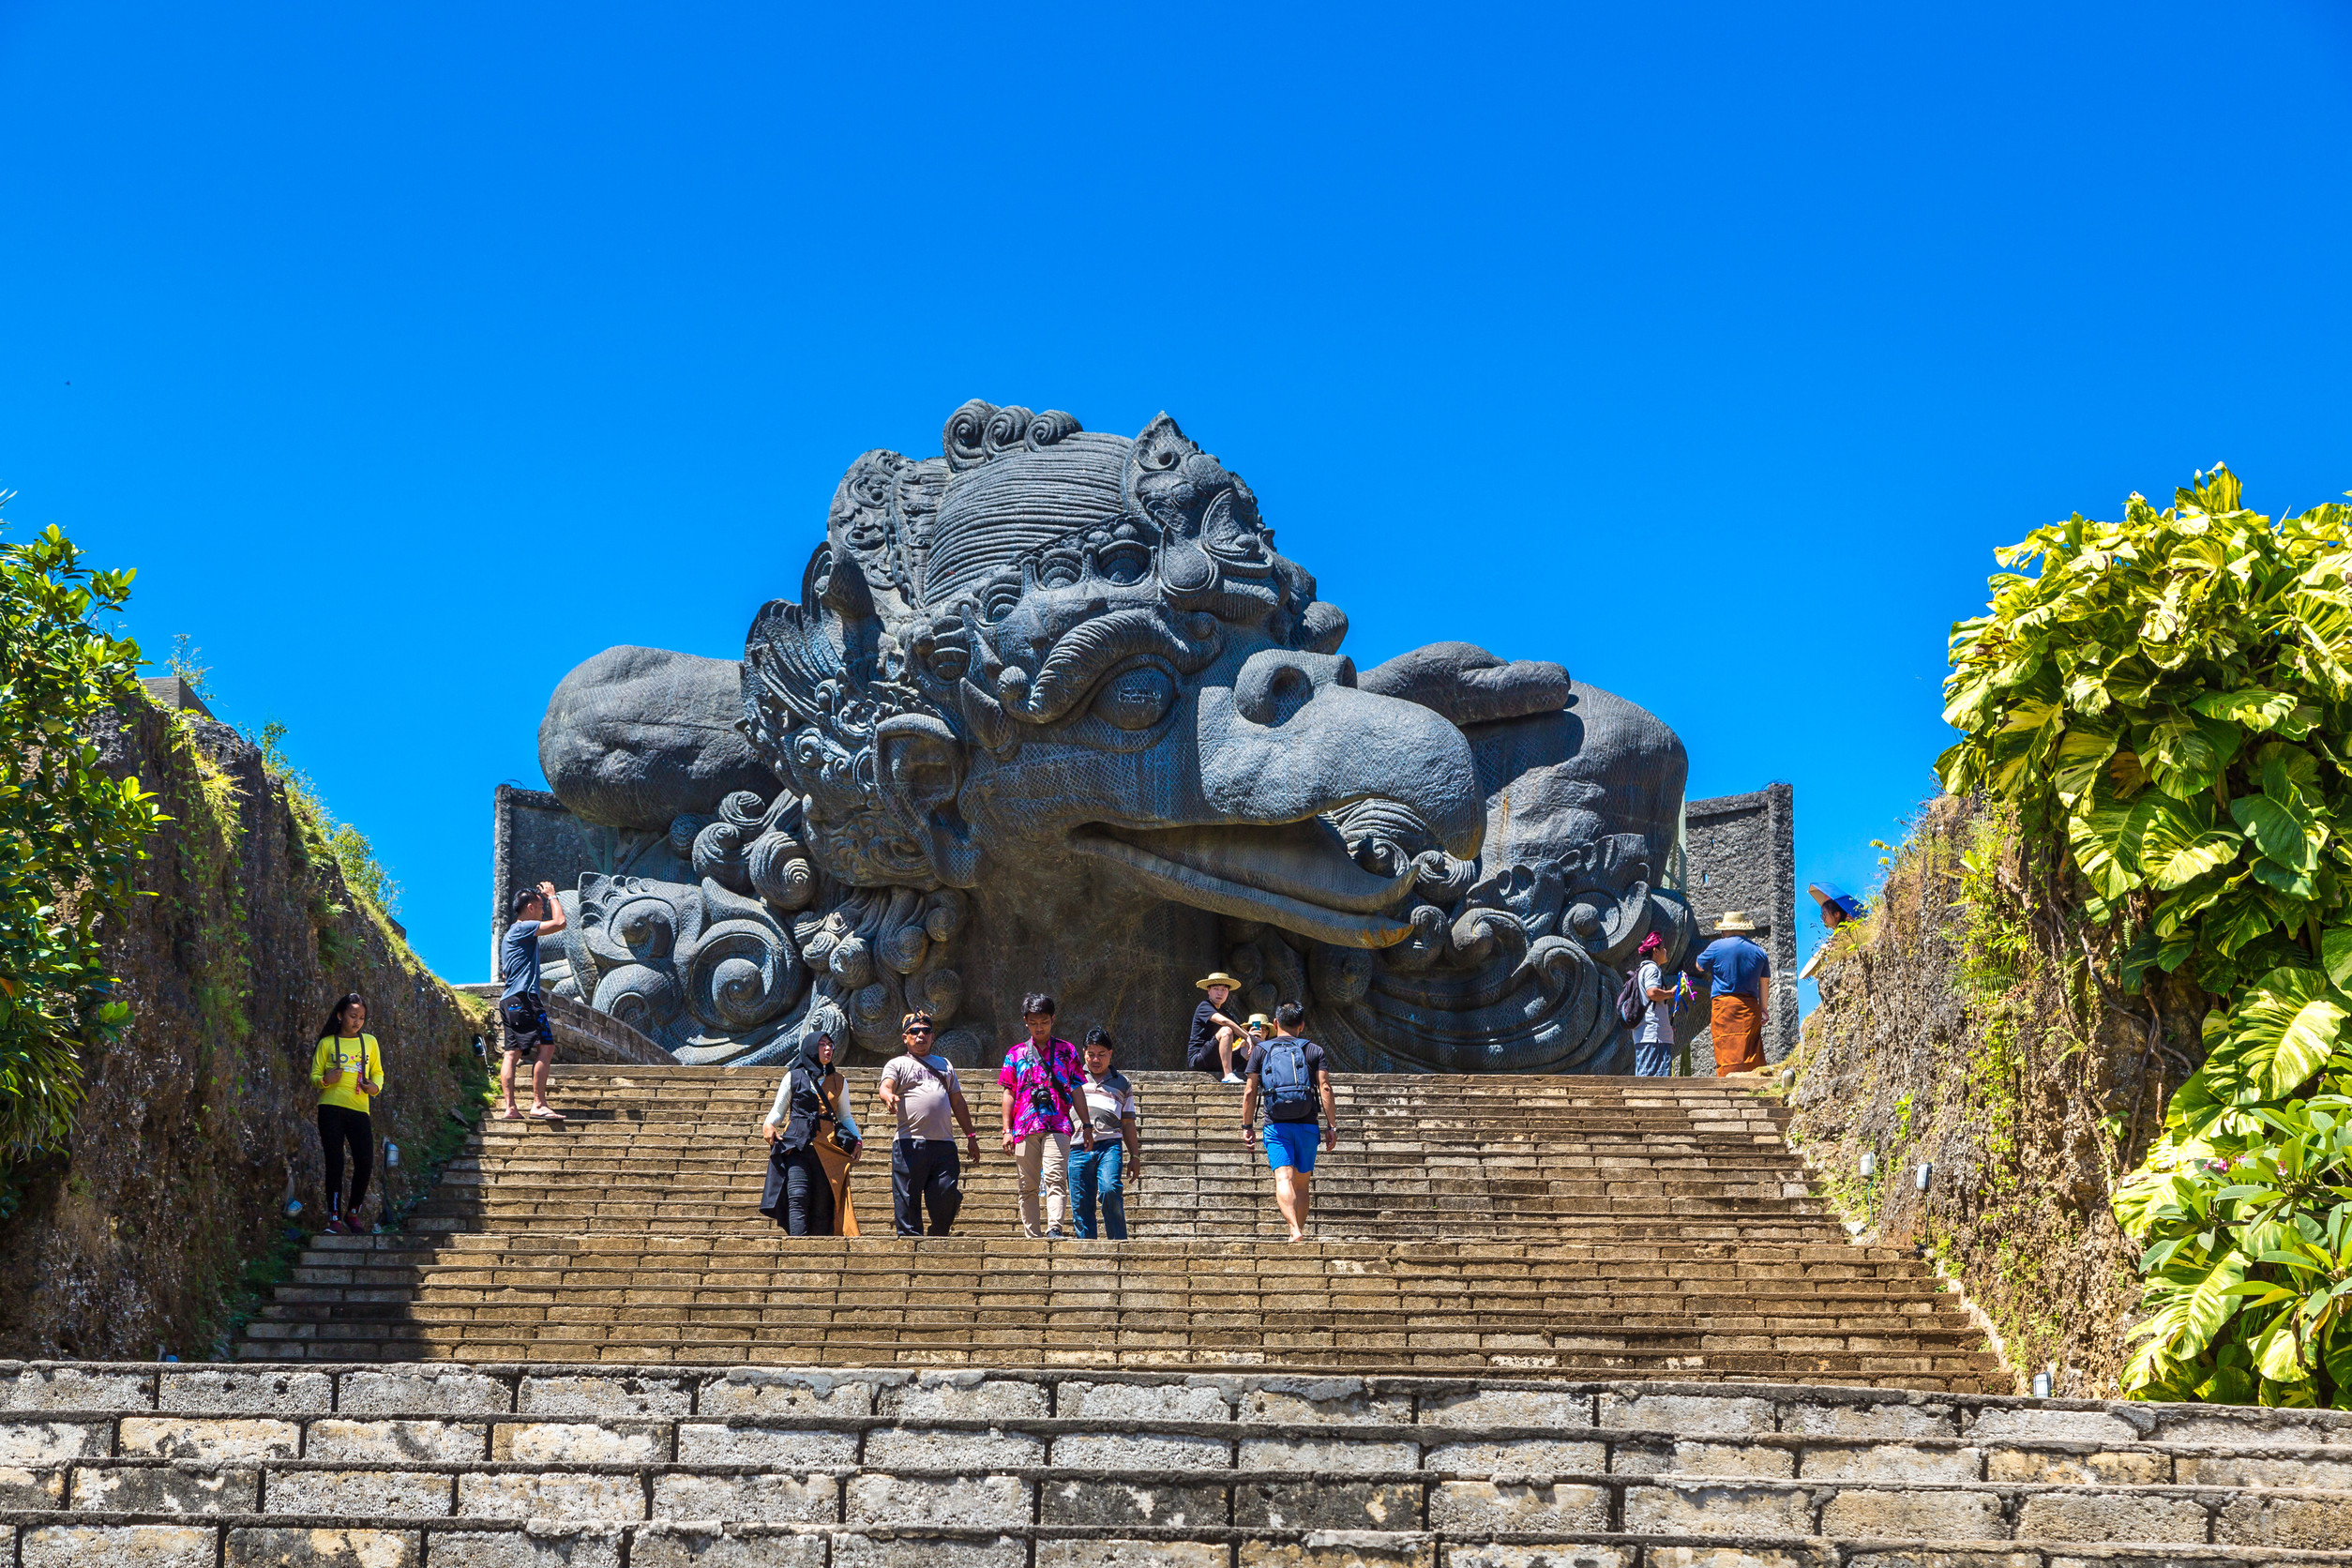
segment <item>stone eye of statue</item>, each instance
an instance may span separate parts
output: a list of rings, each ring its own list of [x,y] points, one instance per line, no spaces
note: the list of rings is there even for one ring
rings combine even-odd
[[[1158,722],[1173,704],[1177,694],[1177,686],[1171,674],[1155,665],[1143,665],[1122,672],[1106,681],[1093,700],[1093,708],[1097,716],[1123,731],[1139,731]]]

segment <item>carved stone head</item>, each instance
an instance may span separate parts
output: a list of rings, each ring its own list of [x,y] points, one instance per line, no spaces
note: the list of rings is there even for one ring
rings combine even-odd
[[[1317,596],[1313,577],[1277,552],[1250,490],[1162,415],[1134,440],[1087,433],[1068,415],[970,403],[949,419],[938,459],[869,452],[844,477],[797,603],[773,602],[757,616],[746,647],[745,716],[756,750],[807,799],[800,834],[821,867],[854,886],[972,887],[985,876],[1071,852],[1110,864],[1160,896],[1335,942],[1379,947],[1410,929],[1386,912],[1410,890],[1410,872],[1366,869],[1325,813],[1368,799],[1387,802],[1457,855],[1474,855],[1484,827],[1484,802],[1463,733],[1425,706],[1358,690],[1352,663],[1336,654],[1347,618]]]

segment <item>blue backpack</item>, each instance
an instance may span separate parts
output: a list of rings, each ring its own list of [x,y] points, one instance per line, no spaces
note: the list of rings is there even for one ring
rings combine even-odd
[[[1262,1043],[1256,1069],[1266,1094],[1268,1121],[1287,1123],[1317,1120],[1318,1108],[1304,1048],[1305,1040],[1278,1036]]]

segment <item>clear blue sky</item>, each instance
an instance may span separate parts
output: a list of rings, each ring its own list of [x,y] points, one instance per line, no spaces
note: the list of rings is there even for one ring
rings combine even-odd
[[[967,397],[1072,410],[1091,428],[1133,434],[1163,407],[1254,485],[1283,543],[1350,615],[1360,665],[1439,638],[1545,657],[1651,707],[1686,739],[1696,796],[1794,784],[1800,876],[1868,884],[1882,838],[1931,791],[1947,626],[1981,606],[1991,548],[2075,508],[2103,516],[2225,458],[2264,510],[2296,509],[2352,488],[2352,15],[2339,4],[1424,8],[132,6],[0,2],[0,476],[12,531],[60,523],[101,563],[140,568],[130,626],[158,655],[183,630],[204,646],[225,718],[288,725],[290,750],[395,870],[420,952],[453,980],[483,975],[491,786],[538,780],[534,731],[550,686],[579,659],[619,641],[734,656],[755,607],[793,592],[842,468],[868,446],[934,452],[942,418]]]

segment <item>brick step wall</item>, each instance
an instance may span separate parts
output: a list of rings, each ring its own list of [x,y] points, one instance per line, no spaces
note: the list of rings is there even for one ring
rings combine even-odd
[[[2134,1568],[2352,1562],[2352,1413],[2065,1402],[1827,1387],[1082,1371],[1001,1373],[638,1366],[213,1368],[0,1364],[0,1494],[18,1564],[209,1568],[335,1564],[341,1568],[734,1568],[781,1563],[818,1568]]]

